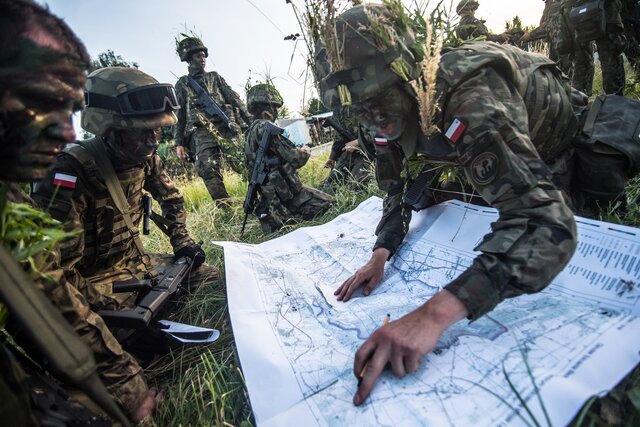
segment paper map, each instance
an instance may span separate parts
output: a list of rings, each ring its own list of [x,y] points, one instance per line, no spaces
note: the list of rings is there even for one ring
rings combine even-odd
[[[321,226],[300,229],[282,237],[257,245],[223,242],[230,314],[236,342],[256,421],[261,426],[290,425],[320,426],[359,425],[501,426],[534,424],[507,383],[505,371],[540,424],[547,424],[525,362],[525,356],[553,426],[567,424],[590,396],[611,389],[640,361],[640,285],[640,230],[576,217],[580,241],[573,259],[552,284],[542,292],[504,301],[494,310],[474,323],[464,320],[452,326],[441,338],[435,351],[424,358],[417,372],[399,380],[386,370],[361,408],[351,403],[358,384],[352,370],[355,351],[380,324],[388,312],[394,320],[415,309],[465,269],[475,256],[474,248],[497,218],[495,210],[452,201],[413,215],[408,237],[399,251],[387,264],[383,281],[369,297],[357,297],[346,303],[337,302],[332,291],[369,259],[375,238],[374,229],[381,215],[382,200],[371,197],[355,210]]]

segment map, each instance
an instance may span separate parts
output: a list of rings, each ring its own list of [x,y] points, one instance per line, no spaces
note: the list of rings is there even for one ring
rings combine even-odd
[[[567,267],[545,291],[505,301],[477,322],[461,321],[445,332],[434,351],[423,359],[417,372],[402,379],[385,370],[365,403],[357,408],[351,403],[358,384],[353,372],[354,352],[381,323],[388,313],[393,321],[418,307],[469,266],[476,254],[474,250],[497,217],[496,210],[450,201],[414,215],[408,236],[396,255],[388,262],[382,282],[369,297],[358,296],[345,303],[336,301],[332,291],[370,258],[382,201],[371,197],[355,210],[321,226],[305,228],[259,245],[219,242],[224,247],[229,306],[234,334],[257,425],[315,425],[492,426],[548,424],[566,425],[590,396],[611,388],[640,361],[640,291],[636,285],[640,279],[640,231],[633,228],[578,218],[579,246]],[[527,404],[521,405],[518,394]]]

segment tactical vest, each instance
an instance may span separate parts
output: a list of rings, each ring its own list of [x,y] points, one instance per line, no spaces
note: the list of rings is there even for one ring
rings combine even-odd
[[[447,100],[458,86],[473,76],[483,67],[490,67],[497,71],[503,78],[512,83],[525,102],[529,119],[529,133],[532,141],[542,159],[546,162],[552,159],[568,147],[578,128],[578,122],[570,102],[570,85],[554,62],[542,55],[524,52],[512,46],[493,43],[467,42],[457,48],[449,50],[442,55],[438,74],[439,91],[443,104],[442,111],[446,111]]]
[[[136,248],[133,237],[129,231],[122,214],[118,210],[108,191],[103,179],[98,171],[95,160],[89,151],[79,144],[70,144],[65,147],[64,152],[72,156],[82,167],[84,174],[83,179],[87,181],[92,188],[92,197],[84,225],[84,240],[85,246],[82,259],[77,265],[79,271],[84,277],[89,277],[102,270],[120,267],[123,261],[136,260],[142,262]],[[127,199],[130,209],[129,214],[135,227],[134,233],[139,233],[139,224],[143,216],[142,200],[144,183],[147,172],[147,166],[131,168],[117,173],[118,178]]]

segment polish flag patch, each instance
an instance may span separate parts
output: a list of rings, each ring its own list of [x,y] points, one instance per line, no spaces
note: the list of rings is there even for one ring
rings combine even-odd
[[[62,173],[56,173],[53,180],[53,184],[59,186],[74,189],[76,186],[77,177],[70,175]]]
[[[374,139],[376,145],[384,146],[388,145],[388,141],[387,139],[382,137],[376,136]]]
[[[462,135],[467,126],[459,119],[455,116],[454,120],[446,132],[445,135],[448,139],[454,143],[456,143]]]

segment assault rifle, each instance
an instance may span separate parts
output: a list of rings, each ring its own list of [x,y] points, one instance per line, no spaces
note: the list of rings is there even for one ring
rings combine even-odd
[[[325,127],[331,126],[339,135],[346,143],[353,140],[358,139],[357,135],[347,129],[334,118],[332,117],[328,117],[323,119],[322,125]]]
[[[114,282],[112,286],[113,293],[138,292],[139,296],[136,307],[131,309],[114,311],[102,310],[98,313],[110,327],[133,329],[143,329],[149,326],[152,320],[156,317],[168,298],[179,291],[182,283],[188,276],[192,260],[186,257],[182,257],[169,266],[161,266],[157,267],[158,275],[155,283],[149,279]]]
[[[235,135],[239,132],[232,126],[230,121],[224,112],[211,96],[202,88],[198,82],[189,75],[187,76],[189,86],[193,89],[197,96],[196,104],[206,113],[206,115],[211,118],[216,118],[223,121],[232,134]]]
[[[267,157],[267,153],[272,136],[282,134],[285,130],[267,121],[264,122],[263,134],[256,153],[256,156],[245,199],[243,205],[243,209],[245,213],[241,231],[242,236],[249,215],[254,212],[257,193],[258,188],[263,184],[269,172],[269,167],[277,164],[277,159],[274,160]]]

